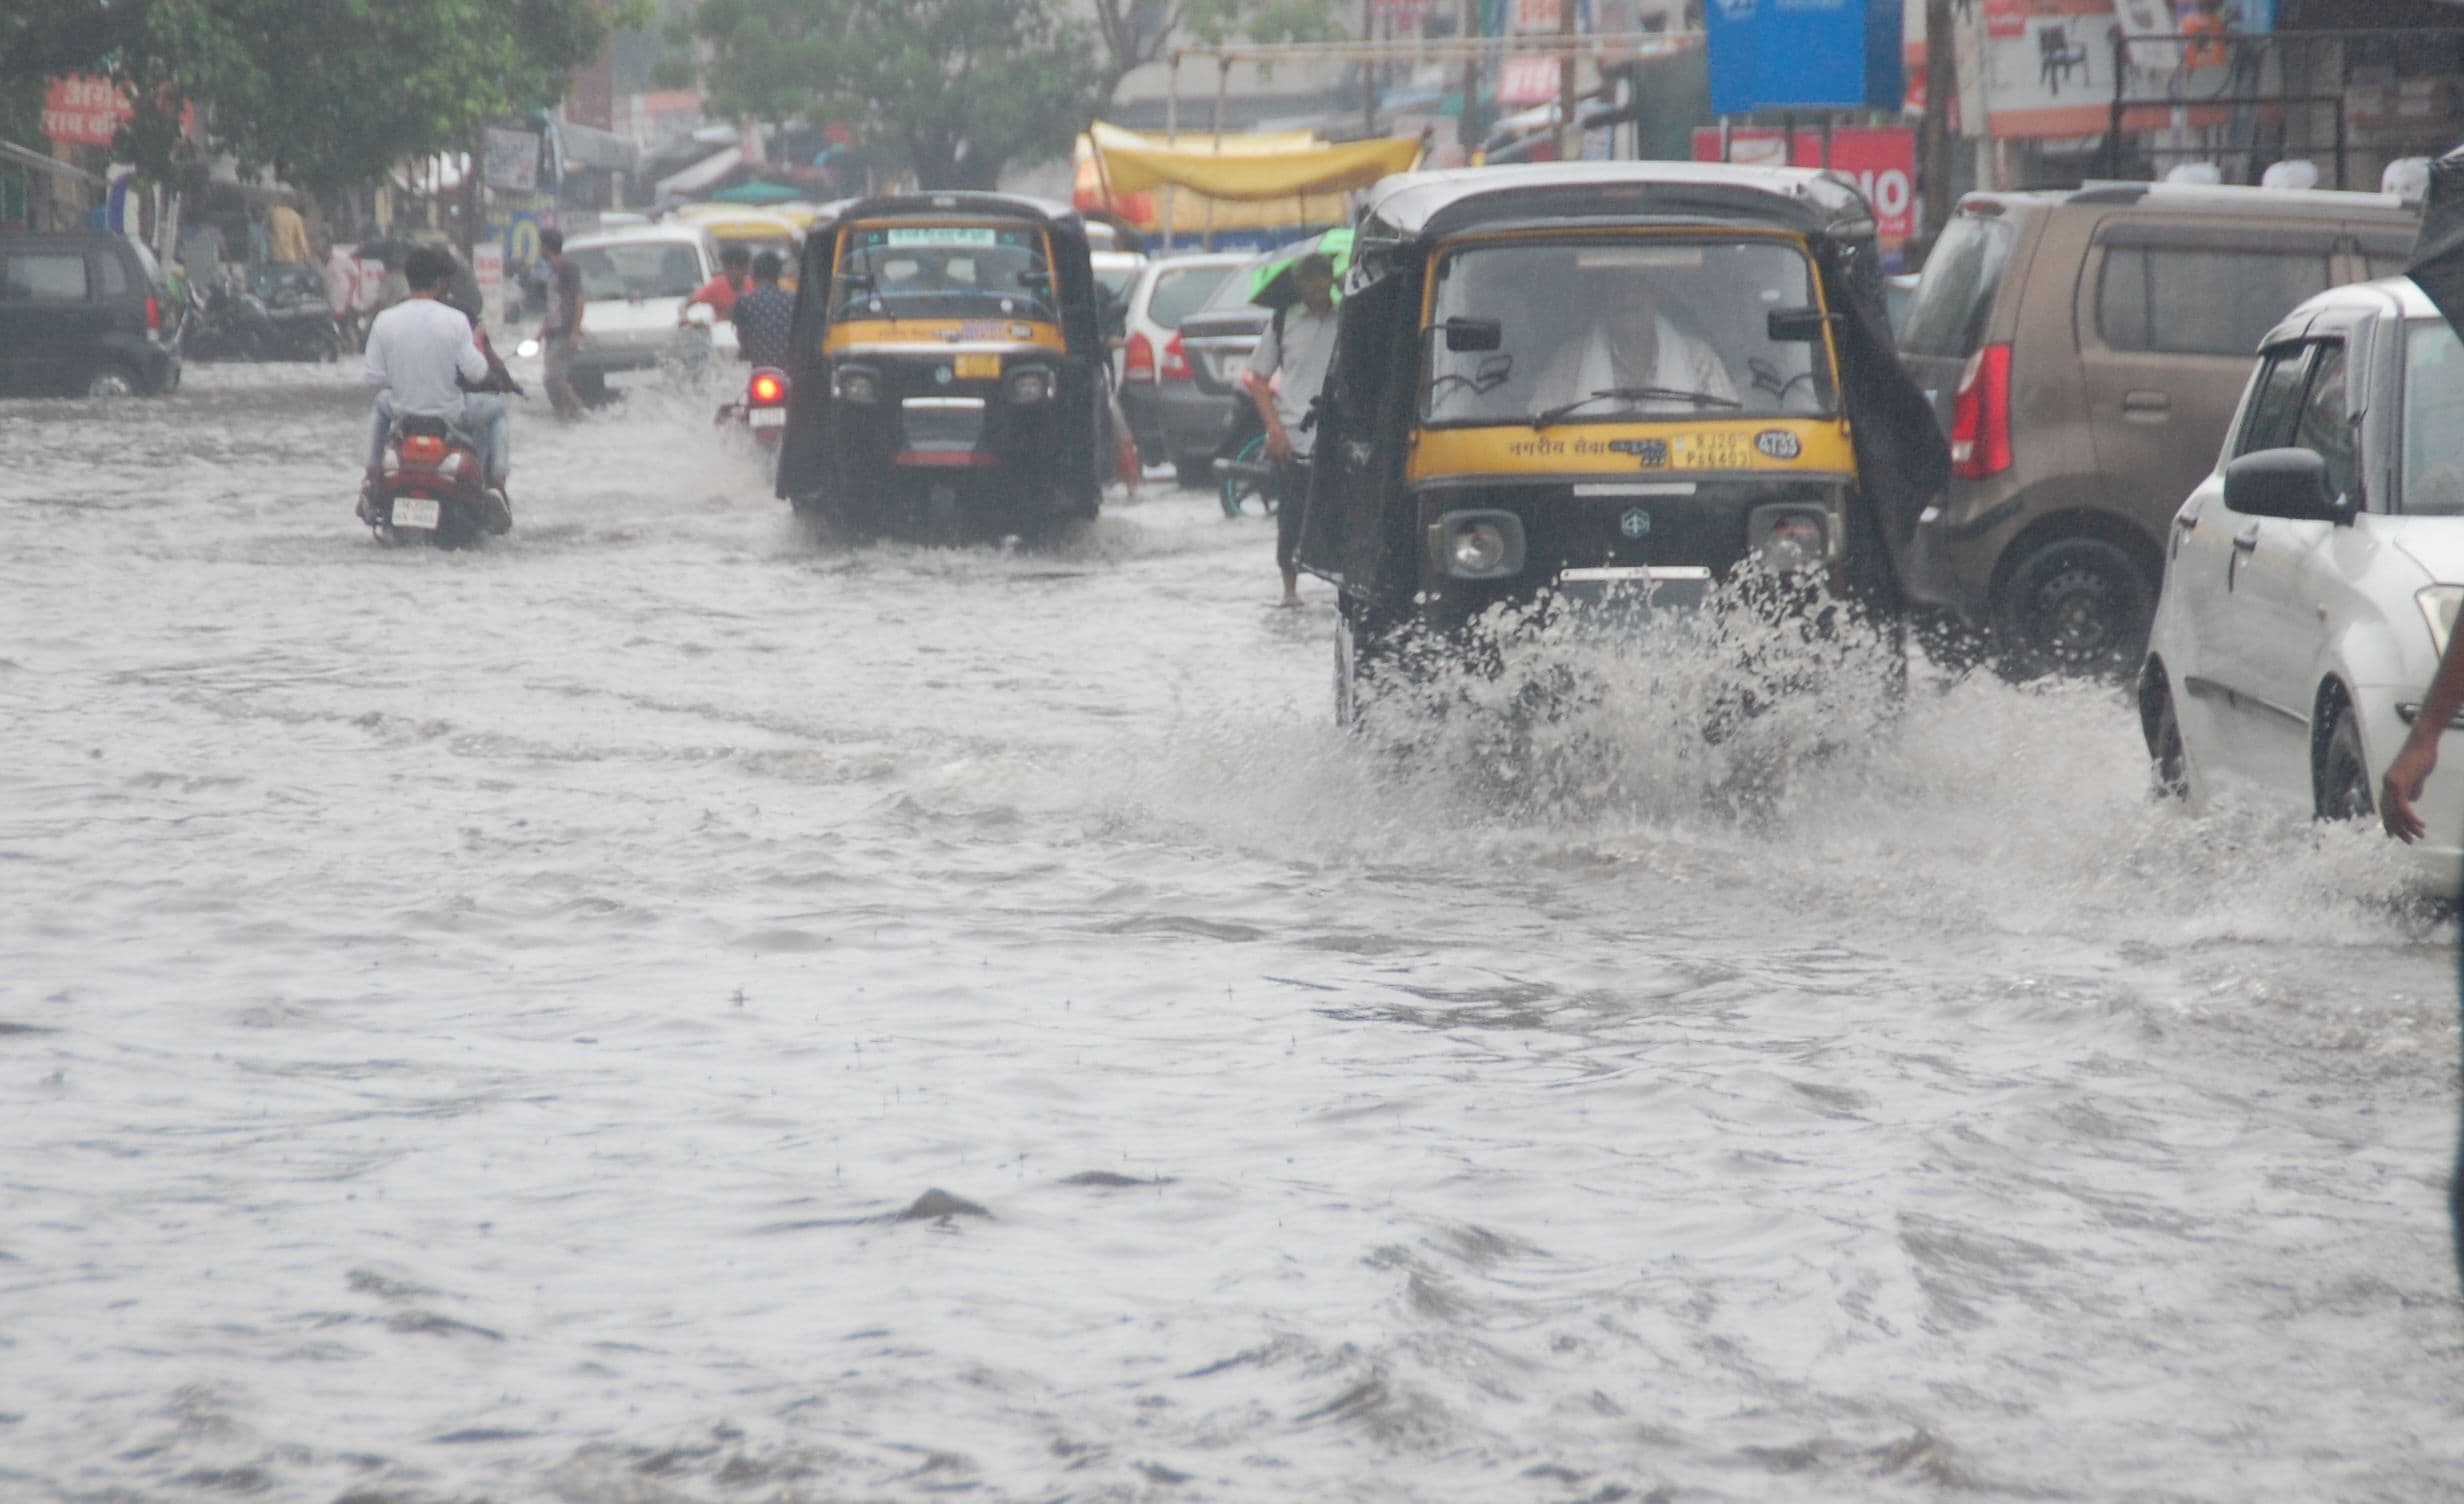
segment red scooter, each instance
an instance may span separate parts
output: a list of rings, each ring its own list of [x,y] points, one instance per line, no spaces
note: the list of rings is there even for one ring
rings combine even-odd
[[[482,532],[500,535],[510,531],[512,518],[503,494],[487,486],[482,456],[473,443],[442,418],[406,414],[393,420],[378,481],[362,489],[357,514],[380,541],[388,544],[424,542],[443,549],[467,546]],[[462,381],[465,390],[523,393],[481,334],[479,344],[490,365],[489,375],[479,382]]]

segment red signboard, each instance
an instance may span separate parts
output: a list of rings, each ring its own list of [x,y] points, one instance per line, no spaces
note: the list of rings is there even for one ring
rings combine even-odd
[[[73,76],[54,80],[47,89],[42,116],[43,133],[56,143],[106,146],[112,142],[121,123],[133,115],[133,107],[123,91],[106,77]]]
[[[1874,209],[1879,239],[1886,248],[1895,248],[1916,234],[1915,131],[1908,127],[1837,127],[1830,135],[1829,168],[1857,185]],[[1784,129],[1753,126],[1730,131],[1730,160],[1744,164],[1813,167],[1824,165],[1824,136],[1820,130],[1799,130],[1791,144]],[[1696,128],[1691,142],[1696,161],[1720,160],[1720,132],[1715,128]]]

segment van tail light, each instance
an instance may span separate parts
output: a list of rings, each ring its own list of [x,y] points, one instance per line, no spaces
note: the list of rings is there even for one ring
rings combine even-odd
[[[160,304],[156,296],[149,294],[145,304],[146,327],[149,335],[158,335],[162,328],[162,320]]]
[[[1154,346],[1144,333],[1133,333],[1126,343],[1124,355],[1124,379],[1128,381],[1153,382],[1156,378],[1156,360]]]
[[[1982,346],[1966,363],[1955,396],[1950,448],[1954,474],[1963,479],[1982,479],[2009,469],[2012,463],[2010,423],[2010,369],[2012,345],[2003,343]]]
[[[1193,376],[1181,335],[1177,331],[1163,350],[1160,368],[1161,380],[1192,380]]]

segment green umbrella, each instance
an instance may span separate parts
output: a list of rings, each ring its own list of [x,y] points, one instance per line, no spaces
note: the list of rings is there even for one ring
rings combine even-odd
[[[1292,274],[1298,262],[1310,254],[1323,254],[1332,261],[1338,288],[1350,264],[1354,232],[1349,227],[1332,229],[1285,247],[1272,259],[1252,270],[1250,301],[1277,311],[1298,301],[1299,293]]]
[[[782,184],[763,181],[749,181],[719,191],[710,195],[710,201],[758,206],[791,201],[800,197],[800,191]]]

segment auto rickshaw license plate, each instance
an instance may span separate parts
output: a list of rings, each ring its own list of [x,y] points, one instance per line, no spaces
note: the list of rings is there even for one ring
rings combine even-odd
[[[1002,359],[998,354],[963,354],[956,357],[954,374],[959,379],[971,380],[986,379],[998,379],[1001,374]]]
[[[400,497],[392,501],[390,519],[394,527],[433,530],[438,526],[441,510],[439,502],[430,498]]]

